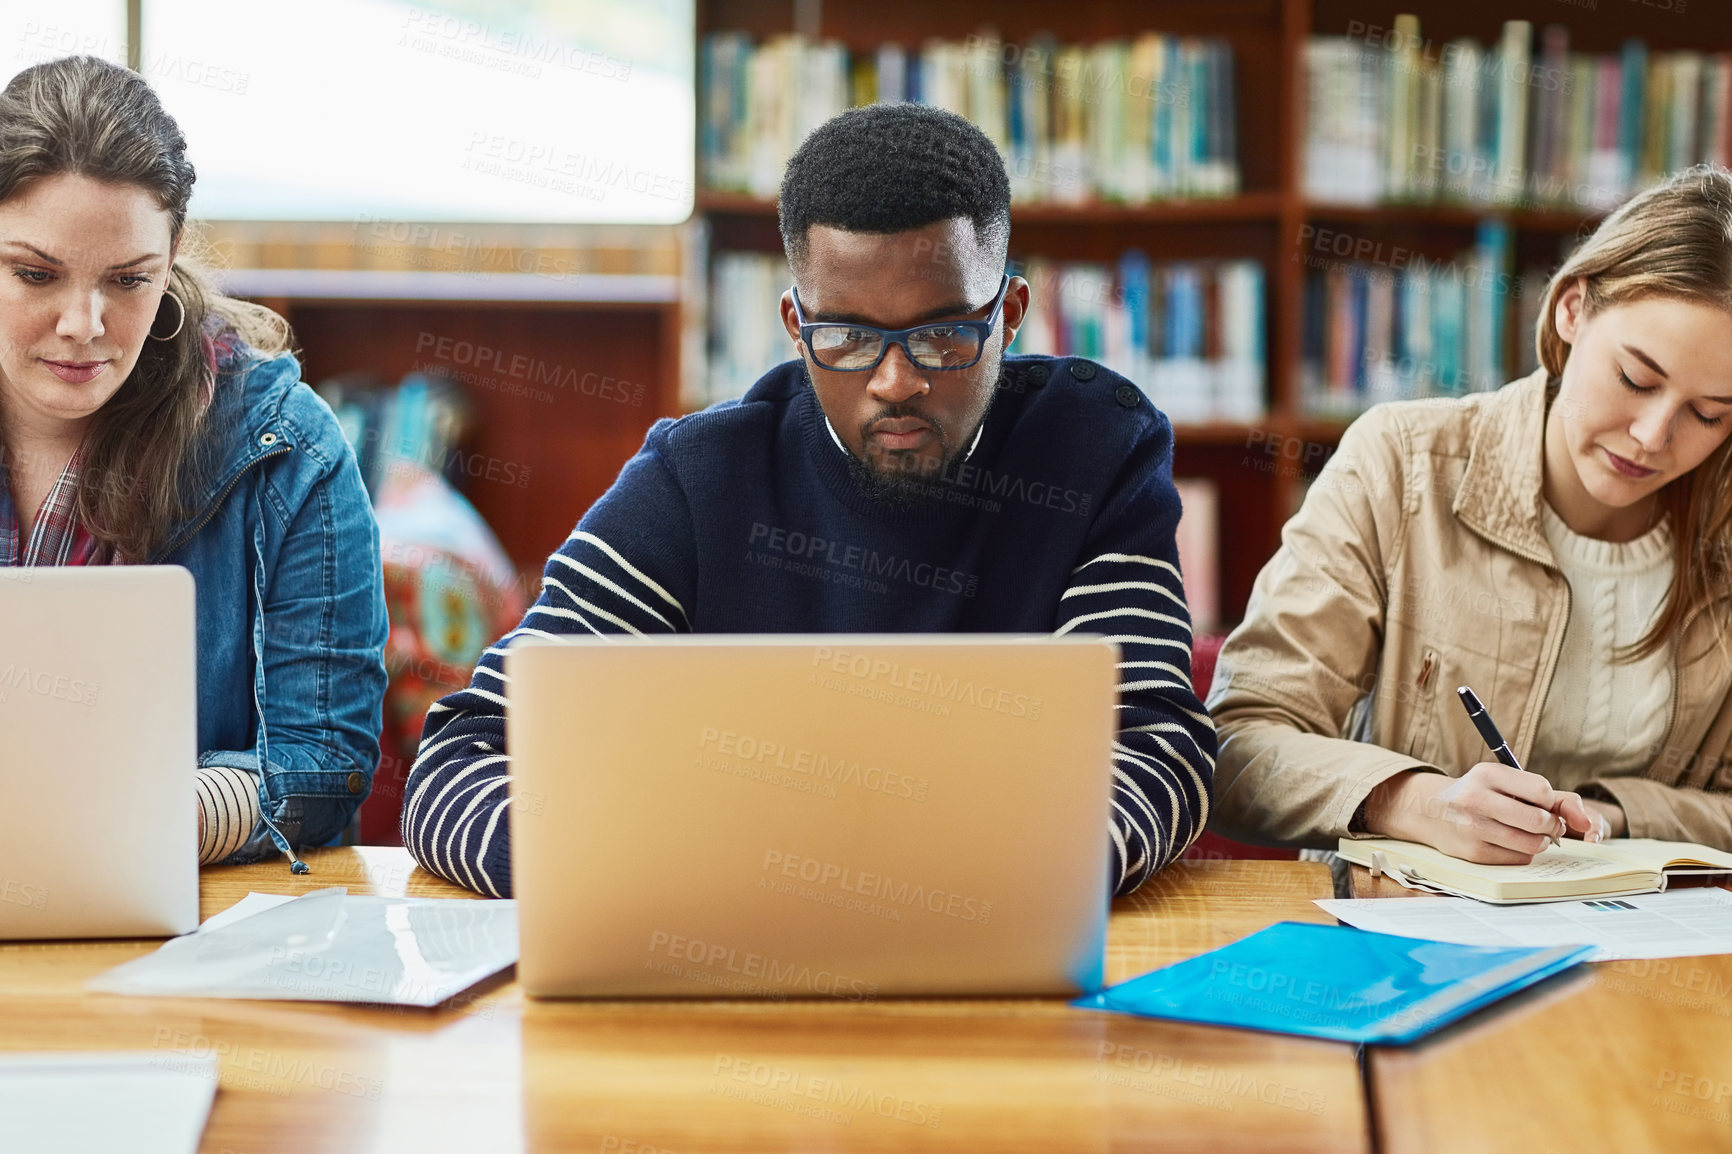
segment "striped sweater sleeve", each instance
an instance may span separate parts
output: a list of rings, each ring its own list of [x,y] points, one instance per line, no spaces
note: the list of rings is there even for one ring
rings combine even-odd
[[[1191,626],[1179,571],[1175,537],[1180,501],[1171,480],[1170,431],[1163,420],[1134,456],[1118,488],[1105,502],[1082,563],[1075,568],[1060,599],[1057,633],[1098,634],[1119,645],[1118,733],[1114,745],[1109,837],[1116,866],[1116,895],[1129,893],[1178,856],[1202,833],[1208,817],[1217,745],[1214,724],[1190,684]]]
[[[246,844],[262,821],[262,810],[258,795],[258,775],[242,769],[214,765],[197,768],[196,776],[197,801],[203,827],[199,850],[199,864],[206,865],[223,861]]]
[[[404,843],[419,864],[444,878],[488,896],[510,897],[510,761],[505,739],[506,651],[518,637],[686,632],[690,628],[681,585],[690,583],[692,538],[689,516],[669,471],[647,444],[546,564],[539,597],[516,628],[485,651],[467,688],[442,698],[431,707],[405,793],[400,825]]]

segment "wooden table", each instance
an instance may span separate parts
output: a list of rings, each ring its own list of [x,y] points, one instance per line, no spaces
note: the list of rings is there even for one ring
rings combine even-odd
[[[221,1087],[201,1148],[215,1152],[590,1150],[632,1154],[788,1150],[1114,1151],[1143,1150],[1368,1151],[1369,1131],[1355,1051],[1345,1045],[1080,1011],[1060,1001],[888,1001],[871,1004],[711,1002],[543,1002],[526,1000],[508,975],[438,1010],[410,1010],[283,1002],[134,998],[85,992],[85,978],[156,947],[150,942],[0,945],[0,1049],[11,1051],[120,1049],[220,1057]],[[1106,972],[1114,981],[1221,945],[1279,920],[1328,921],[1310,900],[1330,893],[1327,869],[1307,862],[1181,862],[1114,907]],[[314,874],[295,878],[281,863],[205,871],[200,912],[208,918],[253,890],[289,894],[340,884],[359,894],[469,897],[417,868],[402,849],[325,850],[308,856]]]
[[[1387,1154],[1467,1152],[1474,1154],[1613,1151],[1673,1154],[1732,1150],[1732,956],[1599,963],[1580,967],[1411,1047],[1369,1049],[1368,1069],[1376,1147]],[[1423,896],[1354,866],[1355,897]]]

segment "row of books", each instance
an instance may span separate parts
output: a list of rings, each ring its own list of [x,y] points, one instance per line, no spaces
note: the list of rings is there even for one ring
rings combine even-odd
[[[758,378],[774,366],[797,356],[797,350],[780,321],[779,300],[793,283],[792,272],[781,253],[717,251],[711,260],[707,326],[708,378],[686,381],[682,404],[688,411],[744,395]]]
[[[1312,415],[1348,418],[1372,404],[1385,401],[1495,389],[1512,377],[1504,356],[1507,304],[1516,287],[1509,272],[1510,245],[1507,227],[1495,221],[1481,223],[1474,247],[1445,262],[1417,256],[1396,266],[1310,259],[1305,276],[1301,386],[1304,408]]]
[[[1061,43],[1046,37],[1021,46],[980,35],[960,41],[930,40],[916,51],[888,42],[870,53],[851,55],[842,44],[788,34],[756,44],[742,32],[717,32],[705,38],[701,52],[699,168],[706,187],[774,198],[787,160],[809,131],[850,106],[909,100],[946,108],[969,118],[992,139],[1005,159],[1015,200],[1080,203],[1098,199],[1136,204],[1159,198],[1228,196],[1239,191],[1233,53],[1227,41],[1149,33],[1091,44]]]
[[[1115,265],[1031,260],[1010,270],[1031,282],[1032,308],[1010,352],[1089,357],[1137,383],[1169,418],[1178,422],[1258,419],[1265,411],[1265,276],[1261,264],[1247,260],[1195,263],[1153,263],[1141,251],[1129,251]],[[797,354],[779,319],[779,299],[792,280],[785,260],[780,255],[719,251],[713,260],[708,333],[709,374],[700,394],[682,398],[692,408],[743,395],[765,371]]]
[[[1033,304],[1012,352],[1089,357],[1131,380],[1174,422],[1254,421],[1265,413],[1265,278],[1262,264],[1251,260],[1153,263],[1139,250],[1125,252],[1116,265],[1032,260],[1017,271],[1031,283]]]
[[[1308,107],[1305,147],[1305,192],[1313,199],[1332,202],[1454,202],[1602,210],[1666,174],[1705,161],[1732,166],[1732,53],[1649,52],[1642,40],[1628,40],[1615,55],[1571,52],[1567,28],[1549,24],[1540,35],[1537,56],[1530,22],[1509,20],[1494,47],[1463,38],[1439,45],[1423,40],[1416,16],[1401,15],[1388,28],[1361,26],[1349,37],[1313,37],[1305,49]]]

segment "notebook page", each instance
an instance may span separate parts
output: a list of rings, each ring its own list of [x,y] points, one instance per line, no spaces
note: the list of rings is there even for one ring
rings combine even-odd
[[[1494,883],[1524,881],[1595,880],[1629,874],[1632,866],[1657,875],[1659,869],[1599,852],[1604,847],[1571,841],[1547,847],[1527,865],[1488,865],[1459,859],[1427,845],[1391,839],[1343,839],[1341,852],[1348,860],[1365,864],[1373,852],[1382,851],[1395,864],[1409,863],[1423,876],[1429,879],[1447,881],[1449,872]]]
[[[1720,866],[1732,871],[1732,854],[1698,844],[1650,839],[1626,839],[1620,838],[1586,848],[1600,852],[1607,858],[1662,872],[1669,864],[1675,863],[1684,868],[1700,863],[1707,866]]]

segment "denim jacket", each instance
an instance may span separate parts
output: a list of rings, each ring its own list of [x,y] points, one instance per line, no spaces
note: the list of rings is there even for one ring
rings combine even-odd
[[[222,361],[200,449],[205,466],[187,516],[150,562],[185,566],[197,583],[198,764],[244,769],[257,775],[263,822],[228,862],[254,861],[294,846],[328,844],[345,828],[369,791],[377,760],[386,674],[382,656],[388,629],[377,526],[354,456],[331,410],[300,378],[300,367],[291,354],[265,359],[253,353]]]

